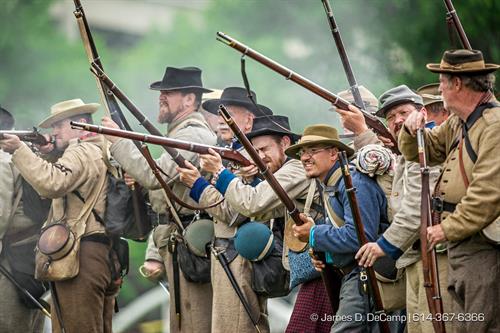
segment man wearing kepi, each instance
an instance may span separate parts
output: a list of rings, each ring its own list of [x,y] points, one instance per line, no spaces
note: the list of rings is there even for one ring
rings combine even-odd
[[[50,163],[37,156],[16,136],[8,136],[0,142],[2,150],[12,153],[12,161],[23,177],[41,196],[52,199],[52,206],[46,224],[47,229],[53,225],[66,226],[74,236],[75,243],[68,253],[59,258],[59,252],[49,254],[42,248],[51,247],[53,239],[48,238],[49,243],[38,241],[36,278],[54,282],[52,293],[52,326],[54,332],[61,332],[63,325],[66,332],[112,332],[112,315],[114,307],[114,297],[119,289],[119,283],[112,278],[113,271],[118,270],[116,256],[110,248],[111,244],[110,240],[105,234],[104,225],[97,221],[104,216],[106,196],[106,166],[103,160],[103,151],[106,147],[103,136],[71,128],[70,121],[93,123],[91,114],[98,110],[99,104],[94,103],[86,104],[79,98],[54,104],[51,108],[51,115],[38,125],[43,128],[52,128],[52,134],[55,139],[55,148],[65,152],[55,163]],[[71,245],[71,236],[66,243]],[[41,239],[46,234],[42,232]]]
[[[306,128],[299,143],[288,148],[286,152],[289,157],[301,160],[308,178],[317,179],[320,196],[324,198],[322,204],[327,217],[326,221],[315,221],[311,218],[301,214],[304,224],[300,226],[294,225],[294,231],[302,241],[309,241],[311,248],[316,251],[326,252],[327,265],[333,264],[334,269],[342,276],[342,284],[340,292],[340,303],[331,332],[361,331],[367,327],[376,329],[378,323],[373,321],[367,322],[367,313],[371,308],[369,300],[369,295],[362,292],[360,277],[360,268],[354,260],[354,256],[359,247],[359,242],[357,237],[344,182],[341,176],[340,164],[337,155],[338,151],[346,151],[348,156],[352,156],[355,151],[340,141],[336,129],[327,125],[314,125]],[[381,223],[387,223],[387,201],[384,193],[375,180],[364,174],[353,170],[352,174],[353,186],[357,189],[356,193],[362,220],[368,240],[376,239]]]
[[[215,154],[201,156],[202,169],[215,175],[214,185],[210,185],[195,169],[181,170],[181,178],[192,188],[191,196],[203,205],[219,200],[222,196],[226,199],[223,204],[208,210],[217,221],[215,225],[215,249],[224,248],[229,257],[235,250],[234,243],[255,242],[257,235],[253,234],[253,239],[233,237],[243,221],[238,219],[238,213],[261,221],[260,216],[282,205],[267,181],[257,182],[252,185],[247,184],[223,166],[220,156]],[[302,195],[307,191],[308,185],[301,164],[287,158],[283,151],[299,137],[291,131],[287,117],[275,115],[254,118],[252,131],[246,134],[264,162],[286,191],[292,198]],[[212,266],[214,295],[213,309],[214,313],[212,328],[214,332],[223,331],[254,332],[255,329],[219,264],[214,262]],[[257,323],[261,332],[269,332],[269,325],[267,317],[267,297],[253,289],[252,272],[263,258],[245,258],[242,254],[231,258],[230,267],[252,309],[252,316]],[[281,252],[285,211],[281,209],[272,217],[277,217],[272,222],[275,235],[274,243],[277,251]],[[281,254],[279,252],[276,264],[281,267]],[[249,261],[256,259],[257,263],[253,264]]]
[[[170,240],[177,232],[172,215],[169,217],[161,216],[160,225],[155,229],[153,234],[154,244],[149,243],[144,267],[147,273],[152,273],[165,267],[170,287],[171,296],[170,301],[170,332],[210,332],[210,326],[212,295],[211,283],[202,283],[190,282],[179,268],[173,254],[177,257],[177,253],[172,246],[167,246]],[[197,111],[201,102],[202,94],[211,90],[203,88],[200,69],[195,67],[187,67],[181,68],[167,67],[162,81],[155,82],[150,85],[151,90],[160,90],[158,122],[168,124],[167,137],[193,142],[212,145],[216,144],[216,137],[203,116]],[[125,171],[144,187],[153,190],[161,187],[145,159],[132,141],[114,137],[108,138],[113,143],[110,148],[111,155],[117,160]],[[176,177],[176,163],[168,153],[163,153],[161,157],[156,161],[160,168],[171,178]],[[189,189],[179,181],[173,181],[171,186],[174,193],[183,201],[193,206],[197,205],[189,196]],[[174,209],[185,227],[195,219],[195,212],[186,208],[174,204]],[[198,154],[186,151],[178,151],[184,158],[194,164],[198,164]],[[118,127],[110,118],[104,118],[102,125],[110,127]],[[180,298],[180,319],[176,312],[176,298]]]
[[[485,64],[481,51],[471,50],[454,50],[445,52],[440,64],[428,64],[427,68],[432,72],[440,74],[440,87],[445,107],[453,114],[443,125],[424,132],[429,164],[443,163],[443,171],[434,191],[433,204],[434,218],[440,220],[440,224],[428,228],[428,239],[431,246],[448,240],[449,276],[449,289],[453,297],[453,313],[455,317],[454,327],[456,332],[498,332],[500,328],[500,313],[497,306],[500,295],[499,273],[500,255],[498,240],[498,230],[492,234],[487,231],[498,222],[500,211],[500,155],[497,150],[500,145],[500,105],[492,93],[495,80],[494,73],[500,66],[495,64]],[[399,136],[399,148],[408,160],[416,161],[418,157],[415,132],[423,126],[424,118],[421,113],[413,112],[408,118]]]
[[[421,181],[421,172],[419,163],[408,161],[402,156],[396,156],[389,199],[389,206],[393,214],[390,226],[379,238],[376,242],[369,242],[360,249],[357,255],[360,265],[367,266],[372,266],[378,258],[388,255],[391,259],[396,260],[395,266],[398,270],[398,276],[402,275],[402,270],[405,270],[406,284],[406,307],[408,315],[407,326],[409,333],[432,331],[432,321],[416,319],[420,316],[430,316],[423,281],[421,255],[419,237],[421,207],[420,203]],[[408,115],[415,110],[421,112],[423,105],[435,105],[440,103],[440,96],[426,94],[424,99],[415,93],[404,84],[385,91],[380,97],[380,107],[376,115],[387,119],[389,131],[396,139]],[[447,262],[446,253],[441,252],[438,256],[439,277],[441,284],[444,312],[451,310],[449,298],[446,291],[447,271]],[[378,139],[365,125],[365,132],[359,133],[355,140],[355,144],[358,148],[368,143],[377,143]],[[440,165],[429,167],[430,183],[430,188],[433,188],[440,172]],[[443,121],[442,111],[428,113],[427,119],[438,125]],[[404,289],[400,299],[393,298],[400,304],[393,304],[400,308],[404,308]],[[350,117],[349,112],[343,118]]]

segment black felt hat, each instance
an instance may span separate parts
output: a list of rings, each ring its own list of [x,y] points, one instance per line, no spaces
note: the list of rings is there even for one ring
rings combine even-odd
[[[15,121],[14,118],[11,113],[2,107],[0,105],[0,130],[11,130],[14,126]]]
[[[186,89],[193,90],[198,90],[202,92],[210,92],[213,90],[203,88],[201,77],[202,72],[199,68],[195,67],[185,67],[181,68],[167,67],[163,79],[160,81],[156,81],[150,85],[150,89],[155,90],[163,91],[182,90]]]
[[[234,87],[228,87],[223,90],[221,97],[218,99],[213,99],[205,101],[202,105],[203,108],[209,112],[217,115],[220,103],[226,106],[232,105],[245,107],[257,117],[265,115],[271,115],[273,114],[272,110],[267,107],[263,105],[257,104],[261,112],[257,109],[248,96],[246,88]],[[257,100],[255,93],[251,90],[251,94],[256,104]]]
[[[259,117],[254,118],[253,124],[252,131],[245,135],[250,139],[260,136],[267,135],[279,135],[288,136],[291,138],[292,144],[300,139],[300,135],[293,133],[290,129],[288,117],[279,115],[272,115]]]

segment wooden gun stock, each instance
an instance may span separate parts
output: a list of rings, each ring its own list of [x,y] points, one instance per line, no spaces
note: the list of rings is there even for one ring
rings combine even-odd
[[[304,77],[283,66],[275,61],[263,55],[243,44],[231,37],[221,32],[217,32],[217,40],[235,49],[244,55],[253,59],[272,70],[284,76],[287,80],[291,80],[304,88],[321,97],[331,103],[335,106],[342,109],[348,110],[348,107],[351,103],[335,94]],[[381,120],[361,108],[364,117],[367,125],[375,131],[380,136],[390,139],[394,146],[390,148],[395,153],[400,154],[397,148],[397,142],[382,122]]]
[[[209,154],[209,149],[213,149],[215,151],[223,158],[236,163],[242,166],[248,166],[252,164],[249,160],[245,158],[242,154],[237,151],[227,148],[220,147],[202,144],[159,136],[151,135],[130,131],[83,123],[71,121],[71,127],[101,134],[129,139],[137,141],[179,149],[194,152],[201,154]]]

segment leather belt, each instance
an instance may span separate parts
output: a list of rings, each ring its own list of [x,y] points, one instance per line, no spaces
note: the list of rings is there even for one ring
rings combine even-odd
[[[110,245],[111,243],[111,241],[109,237],[104,234],[90,234],[92,235],[84,236],[81,239],[81,241],[90,241],[100,243],[106,245]]]
[[[453,213],[455,210],[457,204],[450,203],[445,201],[440,198],[436,197],[433,197],[431,203],[431,207],[433,211],[438,213],[447,212]]]
[[[356,267],[358,267],[357,263],[354,263],[354,264],[346,266],[341,268],[337,267],[334,266],[333,268],[336,272],[342,276],[345,276],[352,272]]]

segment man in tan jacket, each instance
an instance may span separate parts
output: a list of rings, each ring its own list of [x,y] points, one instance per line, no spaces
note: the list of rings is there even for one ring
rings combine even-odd
[[[443,162],[443,171],[437,184],[433,201],[433,212],[441,223],[427,229],[427,237],[431,247],[448,240],[449,276],[448,288],[453,297],[454,332],[498,332],[500,328],[500,313],[498,309],[498,299],[500,298],[499,267],[500,257],[498,228],[490,237],[495,241],[489,241],[485,236],[491,227],[497,227],[500,213],[500,196],[499,183],[500,167],[498,149],[500,145],[500,105],[492,93],[495,80],[494,73],[500,66],[495,64],[485,64],[482,53],[476,50],[445,51],[440,64],[428,64],[427,68],[431,71],[440,74],[440,87],[445,107],[453,114],[444,124],[424,132],[428,162],[431,166]],[[418,157],[415,134],[417,129],[423,126],[424,116],[420,113],[414,112],[409,115],[399,136],[399,147],[407,160],[416,161]]]
[[[212,186],[206,181],[195,168],[180,170],[181,178],[187,185],[192,187],[191,196],[203,205],[226,198],[222,204],[208,210],[215,220],[215,238],[214,247],[225,248],[228,255],[235,251],[232,239],[241,223],[240,216],[249,217],[253,220],[261,221],[267,212],[274,211],[274,216],[266,216],[265,221],[272,217],[277,217],[274,223],[278,224],[277,218],[280,218],[282,229],[285,210],[267,181],[255,181],[249,184],[224,167],[220,156],[214,152],[210,155],[201,155],[202,170],[215,175]],[[263,160],[288,194],[293,198],[304,196],[309,186],[302,167],[298,162],[287,158],[283,151],[299,137],[290,131],[287,117],[273,115],[254,118],[252,131],[247,135]],[[213,257],[212,271],[214,294],[213,310],[214,312],[212,328],[214,332],[256,332],[254,327],[220,265]],[[257,322],[261,332],[269,332],[269,325],[267,317],[267,299],[252,290],[252,263],[239,255],[231,258],[230,267],[252,310],[252,318]]]
[[[172,235],[177,233],[173,217],[163,214],[170,211],[168,202],[165,206],[154,204],[161,207],[160,225],[155,229],[147,250],[144,266],[146,272],[151,275],[161,270],[165,267],[170,288],[170,332],[210,332],[210,326],[212,295],[212,289],[210,283],[203,283],[191,282],[185,278],[178,265],[173,263],[174,255],[166,248]],[[212,91],[203,87],[201,77],[201,70],[195,67],[187,67],[181,68],[167,67],[163,79],[150,85],[150,89],[160,91],[158,122],[168,124],[166,136],[171,138],[212,145],[216,145],[216,137],[201,113],[197,112],[201,103],[202,93]],[[145,188],[152,190],[160,189],[161,187],[144,157],[130,140],[110,137],[111,145],[110,152],[126,172]],[[177,165],[169,153],[163,153],[156,162],[163,171],[171,178],[175,178]],[[172,190],[181,200],[193,206],[197,205],[189,196],[189,189],[179,181],[175,180],[171,183]],[[195,211],[174,204],[174,209],[184,227],[190,224],[195,218]],[[199,162],[197,154],[186,151],[178,151],[186,159],[195,165]],[[104,118],[102,124],[108,127],[118,127],[110,118]],[[161,198],[162,193],[155,191],[153,195],[156,201]],[[181,299],[177,305],[176,298]],[[164,203],[167,198],[163,197]]]
[[[114,298],[120,286],[112,279],[111,265],[116,265],[116,261],[110,262],[110,240],[105,234],[103,225],[96,220],[95,215],[88,211],[82,215],[85,205],[78,195],[88,202],[94,204],[86,210],[92,209],[103,219],[106,197],[105,184],[106,166],[103,160],[104,138],[99,135],[91,134],[70,127],[70,120],[92,123],[91,114],[98,110],[99,104],[85,104],[80,98],[57,103],[51,107],[51,115],[38,126],[45,128],[52,128],[52,134],[55,139],[55,148],[65,152],[55,163],[50,163],[37,156],[16,136],[6,135],[4,140],[0,140],[0,148],[12,154],[12,162],[24,177],[41,196],[53,199],[47,225],[57,222],[68,223],[76,238],[81,237],[79,259],[79,273],[74,277],[66,280],[54,282],[53,287],[57,294],[57,300],[61,313],[61,317],[57,315],[56,306],[52,306],[52,324],[54,332],[61,332],[61,322],[67,332],[111,332],[111,322],[114,305]]]

